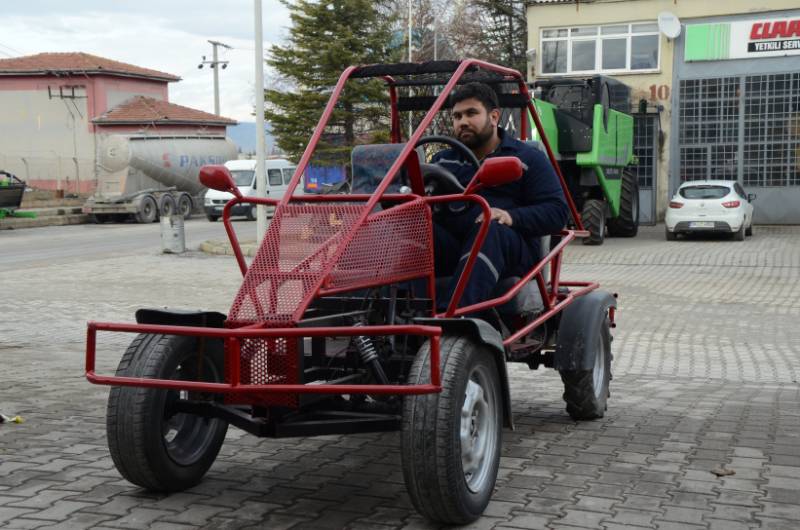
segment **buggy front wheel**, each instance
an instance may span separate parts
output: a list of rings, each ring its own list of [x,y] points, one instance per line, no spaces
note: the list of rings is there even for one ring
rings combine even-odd
[[[205,400],[209,397],[195,392],[125,386],[111,388],[107,409],[107,437],[112,460],[122,476],[133,484],[155,491],[181,491],[199,483],[216,458],[227,432],[227,421],[174,411],[178,399]],[[121,360],[116,375],[129,377],[218,382],[223,381],[222,346],[220,341],[182,336],[143,334],[134,339]]]
[[[402,464],[406,487],[417,510],[428,519],[448,524],[466,524],[481,516],[493,493],[499,465],[502,430],[502,408],[501,385],[495,360],[487,349],[465,336],[443,336],[441,340],[441,356],[442,392],[437,394],[407,396],[404,402],[401,441]],[[419,350],[408,379],[411,384],[427,382],[430,372],[430,346],[428,342]]]

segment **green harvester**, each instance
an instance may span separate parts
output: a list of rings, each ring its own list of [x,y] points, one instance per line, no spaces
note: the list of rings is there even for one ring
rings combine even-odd
[[[632,237],[637,234],[639,221],[639,194],[637,177],[631,166],[635,161],[633,150],[633,118],[630,114],[631,106],[631,87],[609,77],[597,75],[586,78],[550,78],[534,82],[534,102],[547,136],[581,216],[583,224],[591,235],[582,241],[586,244],[598,245],[603,243],[605,236]],[[538,140],[532,122],[533,140]]]

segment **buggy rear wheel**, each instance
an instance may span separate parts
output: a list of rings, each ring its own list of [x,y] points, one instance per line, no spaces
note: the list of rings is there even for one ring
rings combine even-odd
[[[465,336],[442,336],[441,343],[442,392],[438,394],[407,396],[404,402],[401,435],[402,464],[406,487],[417,510],[428,519],[448,524],[466,524],[481,516],[493,493],[499,465],[502,433],[502,403],[500,379],[494,358],[486,349]],[[428,379],[430,371],[430,343],[426,343],[419,351],[410,372],[409,383],[416,384]]]
[[[227,424],[224,420],[174,412],[173,406],[178,399],[205,399],[200,393],[151,388],[129,387],[112,387],[107,409],[107,435],[110,452],[115,466],[125,479],[144,488],[157,491],[181,491],[199,483],[216,458],[227,432]],[[219,341],[201,340],[191,337],[141,334],[134,339],[124,355],[116,372],[118,376],[219,382],[223,381],[222,346]]]
[[[610,394],[609,388],[611,376],[611,343],[610,324],[607,316],[604,311],[597,313],[597,318],[602,318],[600,325],[595,327],[596,331],[592,337],[587,337],[587,341],[584,347],[590,349],[594,359],[592,368],[588,370],[559,370],[565,388],[563,398],[566,403],[566,409],[571,418],[575,420],[589,420],[603,417],[607,406],[607,399]],[[593,329],[588,324],[586,329]]]

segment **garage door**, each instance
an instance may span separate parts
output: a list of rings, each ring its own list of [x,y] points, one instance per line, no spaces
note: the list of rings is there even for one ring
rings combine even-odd
[[[760,223],[791,224],[800,223],[800,147],[800,72],[680,80],[679,87],[679,177],[681,181],[704,179],[730,179],[739,181],[748,193],[758,194],[755,204],[755,222]]]

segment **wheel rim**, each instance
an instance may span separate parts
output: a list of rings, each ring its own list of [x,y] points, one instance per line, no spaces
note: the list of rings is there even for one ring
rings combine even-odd
[[[180,204],[180,213],[184,216],[185,216],[189,213],[191,209],[191,205],[190,201],[186,200],[182,200]]]
[[[488,482],[492,482],[493,463],[495,454],[498,449],[497,445],[498,425],[497,421],[498,409],[494,387],[494,381],[486,368],[482,366],[476,366],[468,379],[461,411],[460,433],[462,468],[468,489],[474,493],[483,492]]]
[[[593,386],[595,394],[595,397],[600,398],[603,391],[603,383],[605,376],[605,357],[606,353],[604,345],[603,335],[599,334],[598,335],[595,347],[596,351],[595,359],[593,369]]]
[[[183,413],[170,414],[171,404],[180,399],[189,399],[191,394],[187,391],[177,391],[169,390],[166,395],[165,417],[162,422],[162,440],[168,456],[177,464],[184,466],[192,465],[202,458],[212,444],[214,440],[217,425],[221,420]],[[216,367],[210,362],[204,362],[202,368],[205,377],[198,378],[196,374],[199,363],[197,357],[190,357],[178,366],[170,379],[218,381],[220,380]]]
[[[146,200],[142,208],[143,214],[145,218],[149,218],[153,215],[154,211],[154,205],[153,201],[149,200]]]

